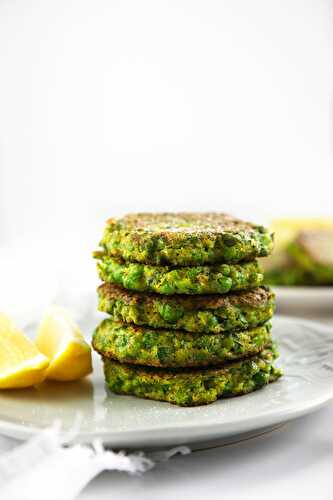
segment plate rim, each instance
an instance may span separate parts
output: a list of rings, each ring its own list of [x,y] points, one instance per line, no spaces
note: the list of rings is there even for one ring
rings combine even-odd
[[[297,401],[281,408],[274,408],[261,414],[244,418],[243,416],[232,421],[228,421],[228,431],[223,434],[223,420],[198,425],[198,423],[189,424],[184,421],[177,422],[172,425],[161,425],[157,427],[146,427],[139,430],[133,429],[129,430],[123,429],[115,431],[110,430],[78,432],[74,440],[75,443],[89,443],[98,438],[106,445],[115,446],[138,447],[143,441],[149,446],[161,446],[173,442],[197,442],[220,437],[240,434],[244,432],[258,430],[265,427],[287,422],[314,412],[329,403],[333,398],[333,381],[331,386],[325,393],[301,401]],[[0,418],[0,434],[18,440],[25,440],[39,433],[49,427],[39,427],[15,423]],[[304,324],[333,335],[333,328],[318,321],[293,316],[276,314],[273,320],[278,319],[295,322],[299,325]],[[271,387],[277,387],[282,383],[288,383],[286,377],[274,383]],[[64,438],[69,432],[60,433]],[[118,396],[131,398],[134,396]],[[177,436],[180,432],[184,436]],[[161,439],[162,432],[165,436]],[[179,437],[184,438],[179,441]],[[159,438],[156,444],[157,437]]]
[[[289,294],[294,296],[303,294],[307,296],[314,296],[314,292],[319,298],[323,296],[327,298],[333,296],[333,286],[281,286],[272,285],[271,288],[276,294],[278,300],[279,295],[285,295]]]

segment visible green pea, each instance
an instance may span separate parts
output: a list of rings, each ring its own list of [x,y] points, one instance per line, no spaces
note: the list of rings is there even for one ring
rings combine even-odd
[[[143,274],[143,270],[142,266],[134,264],[128,268],[128,272],[127,276],[124,276],[124,286],[127,288],[132,289],[141,288],[141,279]]]
[[[171,323],[175,323],[178,320],[184,316],[184,308],[181,306],[176,304],[172,305],[168,304],[160,304],[158,310],[159,313],[162,318],[166,321]]]
[[[219,283],[220,293],[228,292],[231,288],[233,283],[232,279],[223,275],[219,275],[217,279],[218,283]]]
[[[174,287],[174,286],[169,284],[168,282],[165,282],[160,285],[160,293],[169,295],[175,292]]]
[[[268,383],[269,375],[260,371],[254,375],[253,378],[254,381],[257,387],[261,387]]]

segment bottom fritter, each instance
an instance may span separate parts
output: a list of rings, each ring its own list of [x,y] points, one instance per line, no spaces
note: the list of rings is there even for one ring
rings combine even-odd
[[[230,363],[218,368],[177,370],[146,367],[123,364],[110,359],[104,359],[104,370],[107,387],[112,391],[121,394],[134,395],[138,397],[169,402],[181,406],[194,406],[212,403],[219,398],[246,394],[261,388],[265,385],[278,379],[282,374],[281,370],[273,366],[273,362],[277,355],[273,347],[264,351],[259,355],[248,358],[241,361]]]

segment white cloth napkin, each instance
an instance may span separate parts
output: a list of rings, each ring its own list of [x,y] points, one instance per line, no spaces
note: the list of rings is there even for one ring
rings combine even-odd
[[[100,441],[96,441],[89,445],[65,445],[73,436],[61,437],[60,426],[57,422],[53,427],[43,431],[23,444],[11,439],[0,437],[0,500],[60,500],[73,500],[91,480],[103,471],[119,471],[131,474],[141,474],[153,468],[156,464],[167,460],[176,454],[185,454],[190,453],[189,448],[182,446],[171,449],[167,451],[155,452],[146,455],[140,452],[128,454],[104,449]]]

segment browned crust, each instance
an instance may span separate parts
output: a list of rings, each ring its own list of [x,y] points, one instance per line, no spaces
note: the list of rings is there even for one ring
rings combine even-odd
[[[135,368],[136,372],[140,374],[140,371],[143,375],[150,371],[154,376],[154,372],[156,369],[156,375],[161,378],[165,377],[170,378],[176,377],[180,375],[195,376],[201,372],[205,372],[204,374],[208,376],[221,375],[225,374],[231,368],[241,367],[243,362],[252,359],[255,363],[259,357],[271,349],[272,344],[268,344],[267,346],[255,354],[249,355],[245,355],[240,359],[223,361],[224,363],[205,366],[167,367],[140,365],[132,362],[128,362],[120,361],[111,357],[107,358],[100,353],[103,361],[112,360],[112,362],[121,365],[127,369],[126,365],[128,365],[128,370]]]
[[[198,213],[184,212],[174,213],[166,212],[164,213],[143,213],[129,214],[119,219],[113,218],[108,219],[107,224],[111,226],[116,225],[122,229],[127,229],[132,233],[136,233],[149,232],[163,236],[168,237],[168,235],[174,237],[177,233],[218,234],[225,232],[238,233],[239,231],[246,232],[252,232],[259,229],[260,226],[239,219],[224,213],[208,212]]]
[[[97,288],[103,297],[115,300],[119,299],[128,304],[139,304],[143,302],[148,304],[157,300],[164,303],[178,303],[186,310],[216,309],[218,308],[238,305],[239,306],[257,307],[274,298],[274,294],[268,287],[262,286],[246,291],[235,292],[227,295],[205,295],[189,296],[185,295],[171,296],[162,296],[158,294],[148,293],[139,293],[130,291],[111,283],[104,283]]]
[[[122,357],[121,362],[132,366],[149,366],[153,368],[157,368],[169,370],[190,370],[209,367],[210,371],[215,368],[226,367],[230,364],[234,363],[241,360],[243,361],[252,357],[256,356],[262,352],[270,346],[272,342],[268,342],[267,345],[262,346],[252,350],[250,354],[245,354],[240,358],[229,360],[224,359],[220,362],[216,362],[212,365],[211,360],[201,361],[200,364],[196,363],[186,362],[186,367],[167,367],[159,362],[150,360],[148,365],[146,365],[141,362],[139,362],[132,358]],[[101,358],[109,359],[120,362],[115,354],[110,352],[107,356],[100,350],[93,346],[95,351],[103,357]]]

